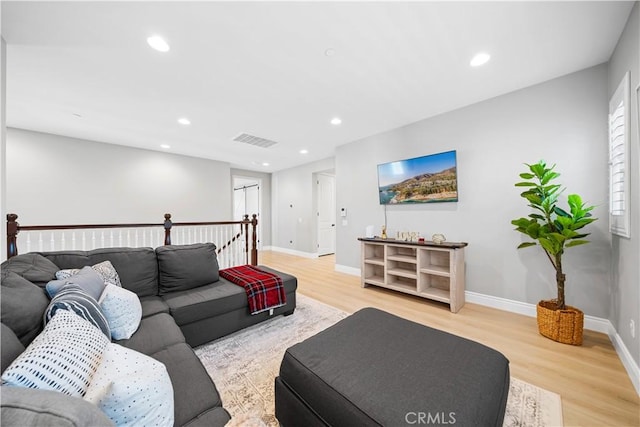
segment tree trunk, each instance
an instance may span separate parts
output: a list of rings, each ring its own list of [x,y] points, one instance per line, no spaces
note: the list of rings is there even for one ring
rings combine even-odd
[[[566,277],[562,270],[561,253],[557,253],[555,257],[556,261],[555,265],[556,267],[557,294],[557,309],[565,309],[565,283]]]

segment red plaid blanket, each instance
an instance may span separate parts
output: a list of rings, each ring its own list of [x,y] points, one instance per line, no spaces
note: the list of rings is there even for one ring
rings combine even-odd
[[[286,297],[282,279],[278,276],[250,265],[243,265],[220,270],[220,276],[239,286],[244,287],[247,294],[248,301],[251,314],[257,314],[275,308],[286,305]]]

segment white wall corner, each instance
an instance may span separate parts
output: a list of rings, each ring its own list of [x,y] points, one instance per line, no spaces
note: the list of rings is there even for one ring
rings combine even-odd
[[[640,369],[633,358],[613,325],[609,320],[589,315],[585,315],[584,324],[585,329],[606,334],[609,336],[610,340],[629,376],[638,394],[640,395]],[[465,291],[466,302],[477,304],[532,317],[536,317],[536,305],[478,293],[470,291]]]
[[[640,396],[640,368],[625,345],[622,339],[613,325],[609,321],[609,326],[608,335],[627,372],[634,387],[638,395]]]

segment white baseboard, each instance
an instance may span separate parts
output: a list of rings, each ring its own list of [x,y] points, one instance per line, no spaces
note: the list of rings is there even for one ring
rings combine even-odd
[[[357,268],[347,266],[343,265],[335,264],[335,271],[359,277],[361,274],[361,270]]]
[[[318,253],[311,253],[285,248],[283,248],[275,246],[271,246],[267,248],[269,250],[277,252],[286,253],[286,254],[298,256],[311,259],[318,258]],[[263,248],[263,250],[268,250],[265,248]]]
[[[585,315],[584,329],[590,330],[606,334],[608,335],[632,382],[638,394],[640,395],[640,368],[633,358],[613,325],[609,320],[589,315]],[[536,317],[536,305],[478,293],[470,291],[465,291],[465,298],[467,302],[473,303],[502,310],[516,313],[532,317]]]
[[[640,394],[640,368],[625,345],[618,333],[611,323],[609,323],[610,327],[608,335],[628,374],[639,396]]]

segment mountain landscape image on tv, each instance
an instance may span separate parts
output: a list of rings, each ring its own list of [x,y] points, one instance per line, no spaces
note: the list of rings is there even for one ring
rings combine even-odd
[[[456,159],[456,150],[387,163],[378,165],[378,176],[379,196],[381,204],[406,204],[444,202],[458,202]]]

